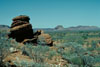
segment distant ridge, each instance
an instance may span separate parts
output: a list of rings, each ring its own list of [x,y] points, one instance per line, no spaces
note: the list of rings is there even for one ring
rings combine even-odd
[[[0,25],[0,30],[6,30],[10,28],[8,25]]]
[[[96,26],[84,26],[78,25],[80,26],[66,28],[66,30],[74,30],[81,31],[85,31],[89,30],[91,31],[94,30],[92,31],[96,30],[100,30],[100,28]]]
[[[69,27],[68,28],[64,28],[62,25],[58,25],[54,28],[33,28],[34,31],[41,30],[48,31],[52,32],[50,31],[99,31],[100,29],[99,27],[95,26],[81,26],[83,25]],[[7,25],[0,25],[0,29],[5,30],[11,28]]]
[[[96,26],[83,26],[81,25],[77,26],[73,27],[75,26],[71,27],[65,28],[61,25],[58,25],[54,28],[37,28],[33,29],[36,30],[40,29],[46,31],[96,31],[100,30],[100,28]]]
[[[58,25],[54,28],[57,30],[63,30],[65,28],[61,25]]]

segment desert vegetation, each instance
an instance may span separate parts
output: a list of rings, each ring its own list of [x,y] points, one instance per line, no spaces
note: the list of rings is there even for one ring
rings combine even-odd
[[[51,46],[44,45],[45,43],[41,40],[37,46],[35,46],[31,43],[27,43],[23,45],[22,46],[21,43],[16,42],[14,39],[8,39],[7,36],[8,32],[6,31],[0,31],[0,66],[9,66],[13,65],[17,67],[21,66],[24,67],[29,67],[27,66],[36,67],[51,67],[55,66],[62,67],[76,67],[74,66],[79,67],[99,67],[100,65],[100,34],[99,36],[100,32],[100,31],[95,31],[97,32],[92,31],[82,32],[78,31],[80,32],[46,32],[50,34],[54,42],[53,46],[49,47]],[[10,60],[13,59],[13,56],[10,54],[14,54],[15,53],[19,54],[20,57],[15,56],[18,58],[15,60]],[[7,56],[11,56],[12,58],[9,59],[9,61],[5,61],[7,60]],[[23,58],[21,61],[20,59],[22,54]],[[11,52],[11,48],[13,48],[12,50]],[[21,54],[18,52],[22,52],[21,53]],[[20,44],[21,46],[19,46]],[[42,43],[44,44],[41,44]],[[15,49],[17,50],[14,50]]]

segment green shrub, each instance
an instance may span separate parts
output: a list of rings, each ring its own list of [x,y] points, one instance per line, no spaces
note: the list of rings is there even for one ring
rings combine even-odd
[[[70,35],[66,36],[66,38],[64,37],[65,40],[67,40],[67,42],[75,42],[81,44],[83,44],[84,40],[84,38],[82,36],[78,35]]]
[[[50,50],[52,51],[49,51],[48,59],[52,59],[53,56],[57,56],[56,55],[57,52],[54,50]]]
[[[24,61],[20,61],[20,63],[19,63],[15,61],[15,63],[14,61],[15,66],[20,67],[50,67],[50,65],[49,64],[41,63],[32,62]]]
[[[25,52],[32,58],[34,62],[39,63],[44,63],[45,58],[47,57],[46,53],[49,51],[49,47],[47,46],[43,46],[39,45],[37,46],[33,46],[29,44],[27,44],[25,48],[24,46],[24,52]]]
[[[83,56],[81,57],[83,60],[84,65],[87,65],[91,67],[91,65],[92,67],[95,62],[94,57],[90,56]]]
[[[10,54],[10,50],[9,50],[11,46],[11,40],[6,37],[7,33],[8,32],[4,32],[0,33],[0,67],[6,66],[5,65],[3,62],[4,58],[8,56]]]
[[[95,50],[97,43],[96,41],[92,41],[91,44],[93,49],[94,48]]]

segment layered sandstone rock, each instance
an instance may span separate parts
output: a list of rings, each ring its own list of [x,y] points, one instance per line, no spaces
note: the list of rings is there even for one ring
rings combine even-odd
[[[29,22],[29,17],[27,16],[19,16],[14,18],[13,17],[13,22],[11,26],[10,32],[12,32],[8,35],[11,39],[12,38],[16,39],[17,42],[21,42],[25,40],[23,39],[29,39],[33,38],[33,33],[32,26]]]
[[[32,26],[29,21],[31,19],[27,16],[21,15],[22,16],[18,16],[12,19],[13,21],[12,25],[11,23],[11,27],[10,32],[12,32],[8,35],[10,39],[11,38],[16,39],[17,42],[20,42],[25,44],[26,43],[40,44],[44,44],[44,42],[46,46],[47,45],[52,46],[53,42],[50,35],[49,34],[45,34],[44,31],[40,30],[36,30],[38,31],[34,33],[33,32]]]
[[[28,16],[24,15],[19,15],[21,16],[18,16],[12,19],[14,21],[19,20],[29,22],[30,18]]]

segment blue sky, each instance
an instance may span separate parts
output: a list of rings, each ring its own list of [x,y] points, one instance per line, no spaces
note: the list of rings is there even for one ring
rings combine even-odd
[[[10,25],[8,26],[10,26],[12,22],[12,18],[19,15],[26,15],[30,16],[31,19],[30,22],[33,26],[33,28],[53,28],[58,25],[64,25],[62,26],[67,27],[81,25],[98,26],[100,27],[100,0],[0,0],[0,24]]]

